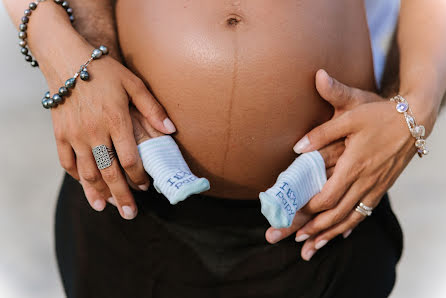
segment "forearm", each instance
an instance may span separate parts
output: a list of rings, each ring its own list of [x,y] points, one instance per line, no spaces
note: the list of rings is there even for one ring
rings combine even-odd
[[[39,4],[29,17],[27,42],[32,54],[39,63],[41,70],[48,81],[58,81],[72,75],[74,70],[88,58],[89,52],[93,47],[102,44],[107,45],[110,50],[110,55],[118,59],[120,58],[114,19],[112,0],[72,0],[70,4],[74,12],[75,22],[72,24],[63,8],[56,4],[52,0],[48,0]],[[23,12],[29,6],[30,0],[2,0],[16,28],[20,25]]]
[[[430,131],[434,124],[442,98],[446,90],[446,0],[402,0],[399,25],[398,38],[398,42],[400,50],[400,93],[412,95],[414,102],[410,104],[415,108],[416,112],[423,120],[427,121],[426,128]]]
[[[102,44],[106,45],[110,48],[110,53],[116,60],[121,60],[118,42],[116,26],[114,14],[114,0],[97,0],[93,1],[89,0],[71,0],[70,3],[76,15],[76,20],[73,25],[78,32],[91,44],[96,47]]]
[[[27,33],[27,42],[33,56],[39,63],[40,69],[49,83],[54,82],[64,82],[68,77],[73,75],[78,68],[89,56],[93,47],[74,29],[65,10],[51,0],[49,1],[41,2],[29,17]],[[29,6],[29,0],[4,0],[5,6],[12,20],[16,27],[20,25],[23,12]]]

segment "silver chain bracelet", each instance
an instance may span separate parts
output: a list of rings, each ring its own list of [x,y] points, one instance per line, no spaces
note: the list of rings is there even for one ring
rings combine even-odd
[[[417,149],[418,156],[421,158],[423,155],[427,155],[429,152],[426,147],[426,140],[424,139],[425,133],[425,127],[422,125],[418,125],[416,121],[410,108],[409,104],[405,98],[400,95],[397,95],[389,99],[396,103],[396,110],[404,115],[407,125],[410,131],[412,136],[416,139],[415,146]]]

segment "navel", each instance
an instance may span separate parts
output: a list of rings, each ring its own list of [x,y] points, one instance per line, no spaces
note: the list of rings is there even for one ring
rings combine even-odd
[[[241,16],[234,14],[230,14],[232,15],[228,15],[226,19],[226,26],[230,27],[231,28],[236,28],[239,24],[243,23],[243,18]]]

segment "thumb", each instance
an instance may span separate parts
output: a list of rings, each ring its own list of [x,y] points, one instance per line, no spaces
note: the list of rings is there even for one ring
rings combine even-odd
[[[352,88],[341,83],[332,77],[323,69],[319,69],[316,74],[315,81],[316,87],[321,97],[330,103],[336,109],[344,108],[348,105],[354,102],[356,90],[355,88]]]
[[[134,135],[136,144],[138,145],[147,140],[151,138],[149,134],[141,124],[140,121],[136,115],[137,112],[135,107],[130,107],[130,112]]]

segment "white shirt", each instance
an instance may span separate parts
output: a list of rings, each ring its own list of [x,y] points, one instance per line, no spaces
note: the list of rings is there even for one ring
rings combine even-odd
[[[367,18],[369,27],[372,46],[372,50],[374,63],[375,76],[378,86],[382,77],[386,61],[386,57],[391,44],[392,38],[398,18],[400,6],[400,0],[364,0],[366,6]]]

